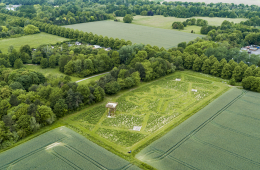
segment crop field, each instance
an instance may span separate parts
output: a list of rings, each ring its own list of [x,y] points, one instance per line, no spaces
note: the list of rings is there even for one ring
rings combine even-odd
[[[216,96],[221,94],[229,88],[227,85],[220,80],[215,81],[208,77],[204,76],[204,74],[194,73],[190,71],[184,71],[182,72],[178,72],[155,81],[136,88],[130,91],[121,93],[115,96],[107,96],[107,100],[87,110],[81,112],[70,117],[65,120],[65,125],[81,134],[87,134],[108,145],[121,152],[125,153],[130,150],[134,150],[146,143],[146,141],[162,132],[167,128],[179,122],[191,114],[195,114],[194,110],[202,107]],[[118,102],[116,116],[111,118],[107,118],[107,111],[104,104],[109,101]],[[137,131],[133,130],[133,126],[141,126],[141,130]],[[196,88],[197,92],[191,90]],[[175,81],[177,77],[180,81]]]
[[[134,16],[134,21],[133,19],[132,24],[140,25],[158,28],[168,29],[173,30],[172,27],[171,28],[173,22],[182,22],[187,20],[189,18],[183,18],[169,17],[165,17],[161,15],[148,16],[144,16],[138,15],[136,16]],[[241,21],[245,21],[248,19],[244,18],[232,18],[208,17],[191,17],[193,18],[207,20],[209,25],[218,26],[220,26],[224,20],[228,20],[228,21],[236,23],[240,23]],[[196,34],[200,34],[200,31],[201,27],[199,26],[188,26],[183,28],[185,29],[179,31],[184,32],[190,33],[192,29]],[[123,22],[123,17],[116,17],[122,22]],[[173,29],[177,31],[179,30]]]
[[[259,128],[260,130],[260,94],[239,89],[233,88],[178,126],[164,136],[147,147],[135,156],[140,160],[160,170],[175,169],[252,169],[260,169],[260,147],[259,143],[260,135]]]
[[[191,34],[177,31],[175,30],[169,30],[163,29],[144,26],[134,24],[130,24],[118,22],[110,21],[97,21],[99,22],[80,23],[82,24],[68,25],[63,27],[77,29],[81,31],[87,32],[91,32],[94,34],[106,36],[116,38],[122,39],[129,40],[133,43],[138,43],[149,44],[153,46],[163,47],[167,49],[172,47],[177,46],[178,43],[186,41],[187,42],[193,40],[198,37],[202,37],[202,35]]]
[[[60,127],[37,137],[19,146],[7,151],[0,154],[0,170],[11,169],[15,170],[42,169],[64,169],[62,170],[71,169],[87,169],[92,170],[107,169],[138,170],[139,168],[131,164],[125,160],[113,154],[101,147],[95,144],[84,137],[65,127]]]
[[[3,53],[7,53],[8,51],[9,46],[11,46],[11,45],[17,50],[21,49],[20,48],[20,46],[28,44],[31,48],[35,48],[43,44],[55,44],[55,43],[68,40],[67,38],[60,37],[58,36],[45,33],[42,32],[42,33],[30,35],[20,37],[16,38],[12,38],[4,39],[0,40],[0,49]]]

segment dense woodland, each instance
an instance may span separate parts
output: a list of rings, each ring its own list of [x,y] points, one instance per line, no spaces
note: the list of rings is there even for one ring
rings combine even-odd
[[[259,7],[254,6],[227,4],[220,3],[216,4],[171,2],[161,4],[150,1],[97,1],[93,2],[87,1],[73,1],[56,0],[52,2],[41,0],[1,0],[7,4],[24,4],[15,11],[7,11],[2,4],[0,16],[2,30],[0,36],[4,38],[13,35],[21,35],[38,33],[40,31],[72,39],[84,43],[97,44],[104,47],[111,47],[112,51],[97,50],[90,47],[71,45],[65,42],[52,45],[42,45],[33,50],[25,43],[18,51],[10,47],[7,54],[0,53],[0,149],[8,147],[42,127],[52,123],[57,119],[65,115],[81,109],[94,103],[102,101],[106,95],[112,95],[117,93],[122,89],[127,89],[139,85],[140,81],[150,81],[172,73],[176,70],[190,69],[225,79],[230,79],[230,83],[234,85],[238,82],[242,82],[243,88],[260,92],[260,57],[239,51],[241,46],[255,44],[260,46],[260,34],[258,29],[252,26],[259,23]],[[208,26],[204,20],[189,19],[182,23],[176,23],[172,25],[197,25],[202,26],[201,33],[207,34],[207,37],[189,42],[180,43],[177,47],[168,50],[154,46],[139,44],[134,44],[130,41],[111,38],[62,27],[60,25],[111,19],[115,16],[124,16],[127,14],[158,15],[182,17],[201,16],[238,17],[248,17],[248,21],[237,24],[224,21],[220,27]],[[68,76],[60,77],[51,76],[46,77],[41,73],[23,68],[24,63],[40,64],[43,69],[48,67],[57,68]],[[71,82],[70,75],[84,77],[105,71],[111,71],[96,82],[92,82],[87,85],[79,85],[75,82]]]

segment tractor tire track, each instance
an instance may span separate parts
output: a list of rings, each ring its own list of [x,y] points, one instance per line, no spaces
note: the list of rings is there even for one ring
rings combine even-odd
[[[244,90],[243,89],[242,93],[231,101],[218,111],[214,114],[208,119],[201,124],[195,129],[193,130],[177,143],[171,147],[169,149],[159,156],[156,157],[149,161],[156,160],[161,160],[168,156],[175,150],[179,147],[185,142],[188,140],[198,132],[204,127],[218,116],[227,109],[238,100],[248,92]]]
[[[62,137],[64,138],[61,138],[55,141],[48,143],[45,145],[41,147],[26,154],[12,161],[1,166],[0,169],[1,170],[7,169],[9,166],[13,166],[17,163],[37,153],[39,153],[39,152],[44,150],[46,146],[50,145],[51,144],[56,142],[65,140],[67,137]]]
[[[65,145],[63,146],[70,150],[79,155],[80,156],[93,164],[98,168],[102,170],[111,170],[113,170],[108,168],[103,165],[89,156],[77,149],[72,146],[68,145]],[[125,170],[131,167],[133,165],[129,163],[129,164],[126,165],[122,167],[115,169],[113,169],[114,170]]]

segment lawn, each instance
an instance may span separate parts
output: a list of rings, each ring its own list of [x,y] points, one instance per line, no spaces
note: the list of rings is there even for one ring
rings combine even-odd
[[[158,28],[168,29],[173,30],[172,27],[171,28],[173,22],[182,22],[187,20],[187,18],[166,17],[165,17],[161,15],[149,16],[144,16],[136,15],[138,16],[134,16],[133,24],[146,26]],[[206,17],[193,17],[191,18],[202,19],[207,20],[209,25],[220,26],[223,21],[226,20],[231,21],[229,22],[240,23],[241,21],[245,21],[248,19],[244,18],[234,18],[236,19],[230,18],[226,18],[212,17],[214,18]],[[200,28],[202,27],[196,26],[188,26],[183,30],[180,31],[183,32],[190,33],[192,29],[196,34],[200,34]],[[121,22],[123,21],[123,17],[117,17]]]
[[[69,39],[58,36],[45,33],[42,32],[38,34],[29,35],[16,38],[12,38],[4,39],[0,40],[0,49],[3,53],[7,53],[8,51],[9,46],[13,45],[15,49],[18,50],[20,49],[20,46],[28,44],[30,47],[35,48],[43,44],[55,44],[55,43],[67,40]]]
[[[132,43],[138,43],[149,44],[153,46],[155,45],[159,47],[163,47],[167,49],[178,45],[178,43],[186,41],[187,42],[191,41],[198,37],[202,37],[204,35],[191,34],[174,30],[170,30],[145,26],[133,24],[129,24],[120,22],[116,22],[109,20],[111,21],[101,21],[85,23],[64,26],[64,27],[69,28],[77,29],[81,31],[87,32],[91,32],[94,34],[106,36],[116,38],[128,40],[132,41]]]
[[[138,170],[139,168],[131,164],[125,160],[121,158],[101,147],[95,144],[84,137],[73,131],[63,126],[50,131],[35,138],[19,146],[7,151],[0,154],[0,169],[17,169],[21,170],[34,169],[87,169],[91,170],[108,169],[117,169]]]
[[[260,94],[239,89],[233,88],[188,119],[180,125],[172,130],[167,134],[147,147],[136,155],[138,159],[160,170],[167,170],[173,167],[176,169],[254,169],[260,169],[260,164],[259,160],[260,154],[260,148],[259,144],[260,134],[259,130],[260,126],[260,115],[259,110]]]
[[[128,150],[135,150],[145,145],[147,141],[160,134],[168,128],[172,128],[191,115],[222,93],[230,88],[220,80],[213,81],[211,77],[207,77],[202,74],[196,73],[189,71],[184,72],[178,72],[150,83],[144,83],[140,86],[130,91],[124,91],[114,96],[107,96],[106,100],[88,109],[83,110],[67,118],[63,119],[65,125],[74,130],[82,134],[87,134],[93,137],[98,141],[101,141],[118,152],[126,154]],[[109,101],[118,102],[116,116],[108,119],[105,104]],[[141,126],[141,131],[136,131],[132,130],[134,126]],[[181,81],[175,81],[176,78],[181,78]],[[197,89],[197,92],[192,92],[191,89]]]

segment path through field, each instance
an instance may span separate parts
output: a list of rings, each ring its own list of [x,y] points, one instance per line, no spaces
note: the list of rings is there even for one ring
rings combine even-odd
[[[75,82],[78,83],[88,79],[96,77],[102,75],[109,73],[110,72],[104,72],[106,73],[99,74],[85,78],[77,81]]]

